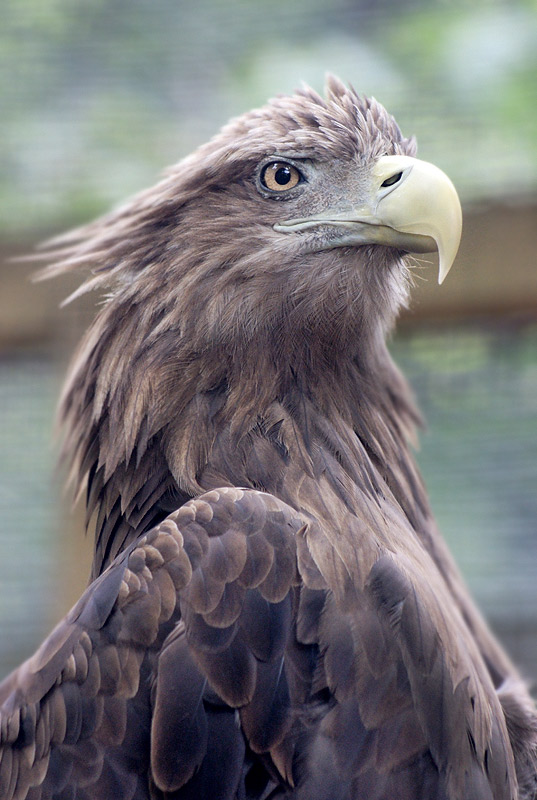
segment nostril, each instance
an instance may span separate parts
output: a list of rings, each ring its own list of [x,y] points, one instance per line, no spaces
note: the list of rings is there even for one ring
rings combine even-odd
[[[400,180],[402,176],[402,172],[398,172],[386,179],[381,185],[381,187],[387,187],[391,186],[395,184]]]

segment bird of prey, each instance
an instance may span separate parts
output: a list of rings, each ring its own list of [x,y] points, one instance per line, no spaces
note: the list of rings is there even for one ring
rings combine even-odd
[[[460,202],[450,181],[438,168],[415,158],[415,141],[404,137],[385,108],[330,77],[324,98],[307,87],[229,122],[215,138],[171,169],[160,183],[115,212],[54,242],[46,253],[48,276],[86,267],[91,272],[79,291],[98,290],[107,296],[72,365],[61,403],[66,452],[77,488],[86,491],[88,522],[96,527],[92,580],[79,601],[32,657],[0,684],[0,797],[5,798],[231,800],[293,798],[299,800],[526,800],[537,797],[537,714],[526,688],[474,605],[434,523],[411,449],[419,416],[406,383],[389,356],[385,339],[409,294],[410,253],[438,250],[442,280],[455,257],[461,232]]]

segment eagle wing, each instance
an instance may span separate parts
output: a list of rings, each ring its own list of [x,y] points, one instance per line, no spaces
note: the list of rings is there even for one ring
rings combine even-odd
[[[334,568],[318,522],[305,518],[270,494],[248,489],[221,488],[192,499],[132,545],[88,588],[80,600],[34,655],[0,685],[0,796],[5,799],[50,798],[242,797],[243,780],[249,797],[263,797],[280,784],[281,795],[316,800],[435,797],[513,798],[513,768],[505,725],[494,694],[482,682],[478,655],[467,646],[451,614],[442,615],[441,595],[435,599],[421,562],[395,552],[381,553],[363,584],[330,585]]]

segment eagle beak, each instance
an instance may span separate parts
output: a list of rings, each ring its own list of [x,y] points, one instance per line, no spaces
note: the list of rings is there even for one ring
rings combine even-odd
[[[433,164],[406,156],[384,156],[377,161],[373,170],[373,176],[380,188],[377,195],[378,199],[374,212],[381,226],[387,226],[392,233],[387,236],[397,246],[398,234],[410,237],[408,250],[412,252],[429,252],[436,249],[439,255],[439,283],[443,282],[453,263],[460,244],[462,229],[462,210],[456,190],[447,175]],[[400,178],[391,184],[400,173]]]
[[[384,156],[377,160],[371,173],[371,185],[365,203],[342,209],[333,209],[315,217],[291,220],[274,225],[275,230],[289,232],[327,225],[336,229],[321,249],[368,244],[382,244],[417,253],[439,251],[439,283],[443,282],[453,263],[459,246],[462,229],[462,213],[459,199],[453,184],[443,172],[432,164],[407,156]]]

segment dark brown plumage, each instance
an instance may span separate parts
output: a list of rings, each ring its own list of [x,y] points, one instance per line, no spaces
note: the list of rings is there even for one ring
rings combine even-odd
[[[434,238],[445,273],[455,253],[443,231],[458,226],[447,180],[412,158],[415,149],[380,105],[330,79],[325,101],[308,88],[231,122],[216,138],[171,170],[163,182],[118,211],[56,242],[46,256],[54,262],[47,275],[89,266],[94,274],[80,290],[99,289],[110,294],[75,357],[60,408],[76,486],[87,487],[88,518],[96,527],[92,581],[81,600],[32,657],[0,685],[0,797],[5,798],[295,798],[313,800],[537,798],[537,715],[526,689],[474,606],[437,530],[409,446],[418,418],[408,388],[389,356],[384,339],[407,296],[409,267],[404,251],[430,249]],[[442,231],[416,217],[421,169],[441,199]],[[404,193],[411,198],[401,218],[399,204]]]

